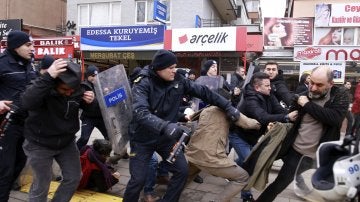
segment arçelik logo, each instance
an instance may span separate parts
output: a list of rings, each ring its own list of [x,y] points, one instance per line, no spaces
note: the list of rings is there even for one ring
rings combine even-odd
[[[184,35],[179,37],[179,43],[182,44],[187,42],[188,40],[187,36],[185,33]]]
[[[187,42],[188,41],[192,44],[200,44],[202,45],[208,43],[206,44],[222,43],[226,43],[226,40],[229,35],[225,32],[219,32],[215,34],[206,34],[192,35],[190,39],[188,37],[186,33],[178,38],[180,44],[183,44]]]

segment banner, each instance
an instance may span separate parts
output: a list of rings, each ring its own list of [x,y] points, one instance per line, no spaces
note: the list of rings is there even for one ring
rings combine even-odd
[[[163,48],[164,35],[164,31],[165,27],[162,25],[145,25],[143,26],[135,26],[113,27],[93,27],[81,28],[81,36],[80,43],[81,50],[108,50],[106,51],[115,50],[154,50]]]
[[[302,61],[300,64],[299,76],[306,72],[307,73],[311,73],[311,70],[316,67],[321,66],[329,66],[333,70],[334,76],[334,83],[337,84],[343,84],[345,79],[345,61]]]
[[[315,24],[314,22],[315,27],[359,27],[360,25],[360,3],[336,3],[334,4],[316,4],[315,9]]]
[[[360,50],[359,46],[345,46],[341,47],[323,46],[295,46],[294,49],[294,61],[311,60],[324,60],[329,61],[333,60],[338,61],[360,61]]]
[[[313,41],[312,37],[313,35],[313,18],[271,18],[265,17],[264,20],[263,30],[264,42],[264,46],[271,47],[292,47],[295,45],[312,45]]]
[[[169,30],[166,30],[165,44],[165,48],[170,49],[177,52],[180,51],[190,51],[194,52],[209,51],[246,51],[246,42],[247,32],[246,27],[213,27],[211,28],[185,28]]]
[[[355,28],[349,27],[345,28],[337,27],[333,27],[323,28],[317,27],[316,29],[315,27],[314,40],[314,45],[332,45],[336,46],[343,45],[349,46],[347,45],[360,45],[360,28]]]

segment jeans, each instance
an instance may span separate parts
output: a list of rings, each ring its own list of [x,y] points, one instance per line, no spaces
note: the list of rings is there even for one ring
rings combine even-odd
[[[26,162],[26,157],[22,148],[22,145],[24,141],[23,132],[23,126],[15,124],[10,124],[8,128],[5,132],[4,136],[0,137],[0,201],[4,202],[8,201],[11,188],[13,184],[16,180],[24,167]]]
[[[147,173],[147,175],[144,188],[144,193],[147,194],[152,194],[154,191],[154,187],[156,183],[157,170],[158,166],[158,159],[156,153],[154,152],[149,162]]]
[[[96,118],[82,117],[81,132],[80,138],[78,139],[76,144],[77,144],[78,149],[81,150],[81,148],[87,144],[92,132],[95,127],[98,128],[101,133],[104,137],[104,138],[108,140],[109,139],[108,136],[104,121],[103,120],[102,118]]]
[[[239,137],[237,133],[231,132],[230,132],[229,136],[229,140],[230,144],[234,149],[239,158],[234,161],[238,164],[236,165],[242,166],[242,165],[244,161],[250,154],[252,147],[251,145],[246,142],[246,141]],[[244,199],[246,199],[252,196],[251,191],[242,191],[241,193],[241,197]]]
[[[233,147],[235,151],[238,156],[238,158],[235,162],[241,167],[244,161],[250,154],[252,147],[251,145],[241,138],[235,133],[234,132],[230,132],[229,136],[229,140],[232,147]]]
[[[276,178],[261,194],[258,198],[257,201],[266,202],[272,202],[277,196],[279,194],[293,181],[297,166],[302,156],[301,154],[296,151],[291,147],[288,152],[286,156],[282,159],[284,163],[278,174]]]
[[[131,141],[130,140],[131,155],[130,153],[129,169],[131,177],[126,187],[123,200],[125,202],[131,202],[138,201],[140,193],[145,183],[149,162],[151,158],[155,151],[164,159],[168,157],[172,148],[176,141],[165,136],[160,136],[157,142],[150,144],[146,144],[146,145]],[[188,165],[183,152],[180,152],[173,164],[166,162],[166,168],[173,174],[167,187],[167,190],[162,200],[163,201],[178,201],[181,193],[185,185],[187,179],[188,173]]]
[[[59,202],[70,201],[77,188],[81,178],[81,169],[79,153],[75,142],[70,143],[69,145],[62,149],[58,150],[53,150],[46,147],[40,146],[26,140],[25,141],[23,147],[26,154],[29,160],[29,163],[33,171],[33,181],[29,193],[29,202],[47,202],[47,197],[52,177],[52,170],[53,158],[59,164],[61,171],[63,179],[60,184],[54,195],[52,202]]]

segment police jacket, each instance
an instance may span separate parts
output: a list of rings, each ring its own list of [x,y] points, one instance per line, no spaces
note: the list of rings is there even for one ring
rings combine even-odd
[[[88,104],[89,105],[85,108],[83,110],[81,114],[81,119],[86,118],[84,117],[91,118],[95,118],[102,119],[102,116],[98,100],[97,101],[97,97],[92,103]],[[94,87],[92,83],[86,80],[81,83],[81,85],[85,87],[87,90],[95,92]]]
[[[57,80],[52,78],[47,72],[45,74],[37,78],[25,91],[22,98],[23,106],[29,113],[29,115],[25,122],[24,136],[27,140],[36,144],[42,146],[52,149],[60,149],[65,147],[75,139],[75,135],[79,128],[79,108],[82,107],[82,108],[86,107],[86,103],[82,99],[84,90],[78,88],[72,95],[68,97],[63,96],[57,93],[55,89]]]
[[[0,56],[0,100],[9,100],[13,101],[13,104],[19,107],[21,107],[20,97],[26,88],[26,86],[30,84],[30,81],[36,77],[36,74],[32,67],[30,62],[23,59],[15,53],[10,52],[9,50],[5,50]],[[26,116],[26,112],[20,109],[13,117],[14,121],[23,122]]]
[[[175,123],[177,122],[179,109],[183,96],[188,95],[199,98],[210,104],[215,105],[223,109],[232,105],[229,101],[204,86],[196,84],[177,73],[173,81],[165,81],[156,74],[156,72],[149,68],[145,67],[141,72],[139,77],[134,82],[132,91],[133,95],[133,117],[129,127],[130,141],[146,144],[154,144],[160,136],[165,126],[170,122]]]
[[[283,75],[283,73],[280,69],[279,72],[277,76],[273,79],[271,81],[271,91],[275,96],[279,102],[282,101],[289,107],[292,104],[294,95],[291,93],[290,92],[284,80]]]
[[[280,105],[278,101],[273,94],[270,93],[270,96],[265,95],[255,91],[251,84],[247,84],[245,88],[244,97],[244,101],[240,107],[240,111],[248,117],[255,119],[261,124],[261,130],[248,130],[235,126],[234,125],[231,129],[240,137],[251,145],[255,145],[260,137],[260,136],[264,134],[267,128],[268,123],[273,122],[285,122],[287,121],[285,117],[287,113],[285,109]]]

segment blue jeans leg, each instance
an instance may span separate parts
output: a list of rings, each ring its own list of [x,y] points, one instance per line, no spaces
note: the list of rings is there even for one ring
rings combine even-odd
[[[238,155],[238,160],[237,158],[236,163],[241,167],[244,161],[249,155],[251,151],[252,147],[252,146],[242,139],[235,133],[230,133],[229,136],[229,140],[237,155]]]
[[[158,159],[156,153],[154,152],[149,163],[148,168],[147,175],[144,188],[144,193],[147,194],[152,194],[154,191],[154,187],[156,183],[157,170],[158,164]]]

